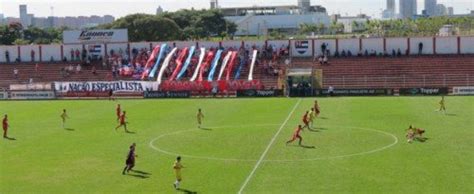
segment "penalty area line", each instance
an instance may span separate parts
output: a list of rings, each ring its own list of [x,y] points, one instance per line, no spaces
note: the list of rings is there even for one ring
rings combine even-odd
[[[278,130],[270,141],[266,148],[260,157],[252,170],[240,188],[240,189],[237,194],[241,194],[253,176],[265,157],[267,153],[273,144],[277,137],[280,133],[289,120],[300,103],[301,102],[301,98],[300,98],[288,115],[284,122],[283,122]]]

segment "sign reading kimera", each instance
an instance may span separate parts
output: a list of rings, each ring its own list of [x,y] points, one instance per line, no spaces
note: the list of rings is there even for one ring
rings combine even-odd
[[[64,31],[63,34],[63,43],[66,44],[71,44],[94,43],[111,43],[124,42],[128,42],[128,30],[126,29],[115,29],[111,30],[84,30],[68,31]]]

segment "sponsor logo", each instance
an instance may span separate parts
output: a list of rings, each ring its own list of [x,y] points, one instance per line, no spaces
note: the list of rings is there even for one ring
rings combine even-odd
[[[128,81],[116,81],[114,82],[55,82],[55,87],[56,91],[60,92],[79,91],[110,91],[108,90],[119,91],[141,92],[146,91],[153,90],[156,84],[155,82]]]
[[[152,91],[150,92],[145,92],[144,95],[145,98],[189,98],[190,96],[190,92],[186,91],[168,91],[164,92],[160,91]]]
[[[444,95],[448,93],[448,89],[446,88],[403,88],[405,89],[400,89],[400,94],[405,95]]]
[[[295,41],[295,49],[298,53],[302,55],[306,53],[308,51],[309,45],[309,41],[305,40],[303,41]]]
[[[332,91],[333,96],[334,95],[341,96],[369,96],[388,95],[392,95],[393,93],[392,89],[336,89]],[[326,96],[330,94],[329,90],[315,90],[313,94],[317,96],[321,95]]]
[[[25,92],[21,91],[23,92],[11,92],[11,99],[51,99],[55,98],[55,94],[53,92],[43,91],[33,91]]]
[[[79,38],[77,38],[81,41],[94,41],[109,40],[113,37],[114,33],[113,31],[89,31],[85,30],[81,32]]]
[[[281,96],[283,95],[283,91],[281,90],[238,90],[237,93],[237,97],[272,97]]]
[[[8,96],[9,95],[5,92],[0,92],[0,99],[6,99]]]
[[[474,87],[453,87],[453,94],[458,95],[474,95]]]

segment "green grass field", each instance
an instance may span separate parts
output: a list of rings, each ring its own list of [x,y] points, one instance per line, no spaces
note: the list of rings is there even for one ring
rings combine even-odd
[[[302,133],[304,146],[315,146],[315,149],[284,144],[290,137],[305,111],[312,106],[314,99],[279,98],[261,99],[132,100],[102,101],[0,101],[0,114],[8,113],[11,127],[9,135],[17,140],[0,140],[0,193],[179,193],[183,192],[212,193],[269,193],[468,193],[474,193],[474,97],[446,97],[448,115],[436,111],[440,97],[341,97],[341,98],[319,98],[322,113],[316,121],[317,133],[306,130]],[[129,145],[137,142],[137,159],[135,169],[143,172],[121,175]],[[134,134],[125,133],[123,129],[116,131],[115,104],[120,103],[128,115],[129,127]],[[427,141],[406,143],[405,130],[410,124],[426,129]],[[174,181],[173,162],[178,154],[182,156],[183,173],[182,191],[175,191],[172,185]],[[198,107],[202,108],[205,115],[204,129],[197,129],[195,115]],[[67,124],[68,130],[62,129],[59,115],[65,107],[71,118]]]

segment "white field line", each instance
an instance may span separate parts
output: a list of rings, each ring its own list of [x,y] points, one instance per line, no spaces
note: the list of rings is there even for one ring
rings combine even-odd
[[[299,99],[297,103],[296,103],[291,111],[288,115],[284,122],[282,123],[280,127],[271,140],[264,151],[255,165],[253,169],[248,176],[240,188],[241,189],[237,192],[240,194],[241,194],[256,171],[265,157],[267,153],[282,130],[300,103],[301,101],[301,99]]]

